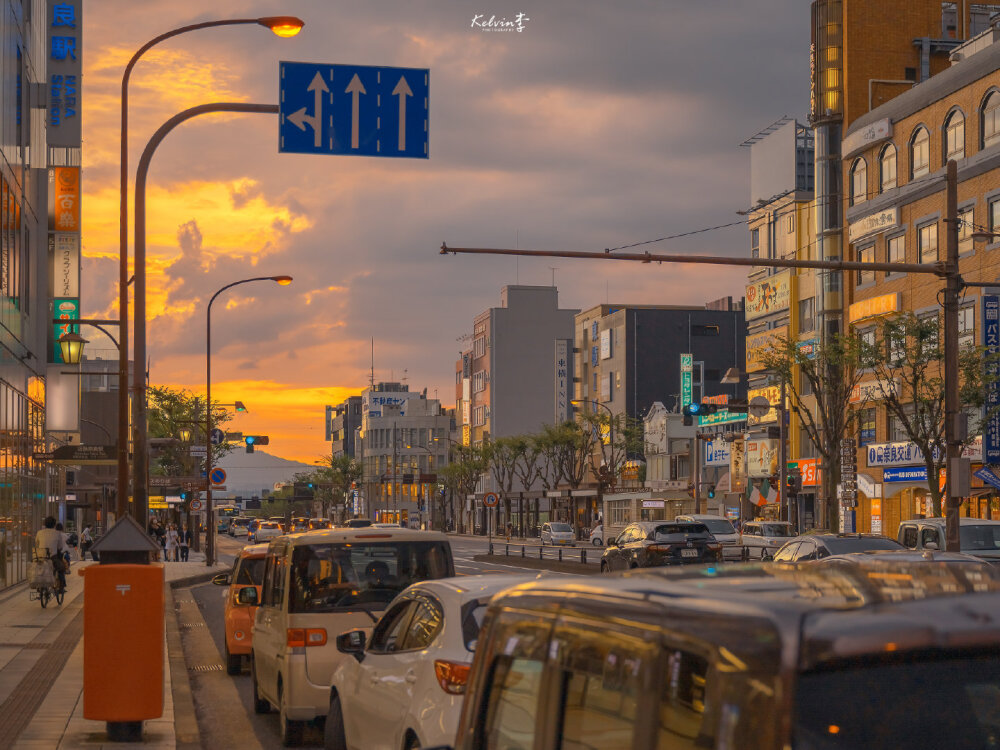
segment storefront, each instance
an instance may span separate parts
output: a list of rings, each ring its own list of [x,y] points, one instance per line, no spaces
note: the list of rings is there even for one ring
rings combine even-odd
[[[696,512],[694,500],[687,492],[674,490],[646,490],[640,491],[605,494],[603,503],[606,539],[614,539],[629,523],[641,521],[672,520],[679,515],[691,514]]]

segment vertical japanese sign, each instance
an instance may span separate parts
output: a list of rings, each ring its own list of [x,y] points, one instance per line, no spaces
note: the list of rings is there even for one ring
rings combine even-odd
[[[986,407],[989,418],[984,426],[983,437],[983,462],[990,465],[1000,464],[1000,414],[998,408],[1000,404],[1000,366],[996,360],[1000,352],[1000,295],[984,295],[982,299],[983,311],[982,317],[983,343],[987,357],[986,372]]]
[[[569,347],[569,339],[556,339],[555,344],[555,359],[554,363],[555,379],[555,425],[562,424],[570,419],[570,402],[571,398],[570,389],[571,379],[570,370]]]
[[[59,336],[71,332],[78,333],[80,327],[61,322],[80,319],[79,281],[80,276],[80,169],[76,167],[54,167],[49,169],[48,191],[49,265],[50,290],[53,303],[53,320],[61,321],[52,325],[52,338],[49,349],[51,363],[62,364],[63,360],[58,342]]]
[[[83,27],[81,13],[82,0],[61,0],[57,3],[50,0],[48,4],[48,38],[47,59],[49,96],[47,138],[49,146],[73,148],[79,148],[81,144],[81,120],[82,34]]]
[[[689,353],[681,353],[680,358],[681,388],[681,402],[682,408],[686,405],[692,403],[693,395],[693,354]]]

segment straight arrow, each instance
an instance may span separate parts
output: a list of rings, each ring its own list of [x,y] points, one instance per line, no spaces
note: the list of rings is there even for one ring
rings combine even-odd
[[[414,95],[403,75],[391,93],[398,96],[399,114],[398,149],[405,152],[406,146],[405,130],[406,122],[406,97]]]
[[[351,146],[354,150],[359,148],[359,95],[367,93],[358,75],[355,74],[344,92],[352,94],[352,123]]]

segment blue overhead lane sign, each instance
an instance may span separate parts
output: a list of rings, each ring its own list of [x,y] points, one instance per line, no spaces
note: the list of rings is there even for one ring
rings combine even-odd
[[[279,151],[285,153],[313,153],[386,157],[428,158],[429,128],[429,69],[281,62],[279,73]]]

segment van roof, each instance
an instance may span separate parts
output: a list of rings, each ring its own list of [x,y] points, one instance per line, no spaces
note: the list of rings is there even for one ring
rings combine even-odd
[[[245,558],[262,558],[266,556],[268,545],[267,543],[261,543],[247,546],[242,549],[240,553],[240,557]]]
[[[428,531],[402,528],[375,528],[369,527],[351,528],[341,527],[332,529],[319,529],[284,535],[283,538],[288,540],[292,546],[322,543],[338,543],[358,541],[448,541],[447,535],[441,532]]]
[[[906,524],[925,524],[939,526],[946,526],[946,519],[941,517],[930,517],[932,518],[912,519],[901,522],[901,525]],[[1000,520],[992,520],[967,517],[959,517],[960,526],[971,525],[1000,525]]]
[[[734,621],[742,628],[752,620],[770,622],[782,639],[795,644],[801,637],[801,654],[783,650],[789,668],[806,668],[828,660],[888,651],[926,648],[996,646],[998,638],[994,623],[1000,615],[1000,572],[994,568],[888,559],[861,566],[772,565],[764,564],[637,569],[624,574],[588,577],[551,577],[520,584],[494,598],[491,610],[508,606],[524,611],[578,613],[590,617],[607,615],[610,628],[626,611],[644,623],[669,626],[679,610],[710,615],[722,630],[730,631]]]

